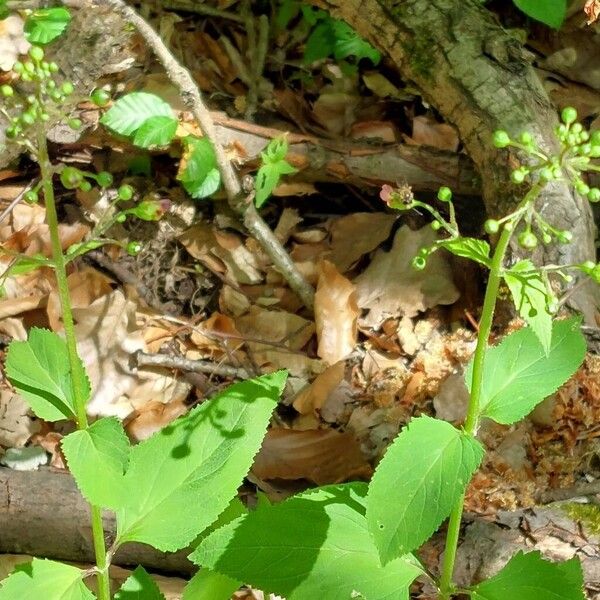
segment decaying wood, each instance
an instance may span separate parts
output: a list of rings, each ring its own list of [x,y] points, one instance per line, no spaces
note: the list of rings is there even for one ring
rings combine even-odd
[[[427,101],[437,108],[446,120],[456,126],[467,151],[481,174],[484,199],[489,215],[496,216],[505,214],[515,206],[515,199],[522,196],[521,191],[510,184],[509,173],[519,158],[505,150],[498,151],[491,144],[492,131],[501,127],[514,136],[524,130],[530,131],[541,148],[550,152],[557,149],[553,130],[557,122],[557,110],[551,103],[530,62],[530,58],[519,41],[499,25],[493,14],[478,0],[309,0],[313,4],[330,11],[335,17],[342,18],[393,61],[405,79],[415,83]],[[573,243],[540,250],[539,259],[547,263],[572,264],[595,258],[595,230],[588,201],[579,197],[566,183],[557,183],[545,189],[542,200],[544,218],[556,227],[573,231]],[[592,285],[581,287],[572,298],[592,326],[599,301],[599,289]]]
[[[80,562],[95,562],[91,531],[89,509],[70,475],[64,472],[47,469],[30,472],[22,472],[0,467],[0,553],[17,553]],[[119,565],[133,565],[142,564],[157,570],[190,573],[194,567],[186,557],[189,552],[184,550],[176,553],[162,553],[145,544],[126,544],[119,550],[113,562]],[[105,531],[110,540],[115,536],[116,524],[111,512],[104,515]],[[201,497],[197,508],[201,510]]]

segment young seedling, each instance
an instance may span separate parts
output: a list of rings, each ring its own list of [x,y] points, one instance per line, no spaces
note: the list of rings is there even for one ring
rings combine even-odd
[[[163,551],[174,551],[186,547],[218,519],[223,523],[246,510],[237,499],[237,491],[260,446],[272,412],[287,376],[282,371],[234,385],[135,447],[131,446],[120,421],[114,418],[101,418],[91,423],[85,409],[91,395],[90,383],[78,353],[67,276],[67,264],[90,249],[108,243],[120,245],[131,254],[139,252],[141,245],[135,241],[124,242],[103,237],[115,222],[121,223],[131,216],[144,220],[158,220],[166,206],[151,200],[136,202],[134,188],[122,184],[112,195],[107,212],[96,225],[90,239],[63,251],[59,234],[54,185],[57,178],[65,189],[89,191],[96,184],[108,194],[114,178],[108,172],[94,173],[51,162],[46,139],[49,123],[60,117],[76,130],[81,126],[80,120],[63,114],[64,99],[75,91],[73,84],[57,82],[58,65],[46,61],[43,48],[33,46],[26,61],[15,64],[16,84],[0,86],[5,102],[0,109],[9,122],[6,137],[23,147],[40,166],[39,182],[25,195],[28,202],[44,201],[53,257],[11,256],[21,268],[50,267],[55,271],[65,337],[45,329],[31,328],[27,341],[12,341],[6,356],[6,376],[38,417],[48,421],[73,420],[78,428],[62,440],[62,450],[80,491],[90,506],[96,566],[86,570],[54,561],[37,559],[19,567],[0,584],[0,600],[17,600],[23,598],[68,598],[72,600],[111,599],[109,567],[117,550],[126,542],[142,542]],[[114,597],[165,598],[142,567],[138,567]],[[198,590],[210,586],[232,594],[240,584],[205,569],[191,581],[185,598],[194,598]],[[102,518],[102,510],[114,511],[118,530],[107,548]],[[102,107],[110,101],[105,91],[96,90],[91,99]],[[97,577],[97,597],[85,584],[86,577]]]
[[[529,161],[512,172],[513,183],[524,185],[525,193],[515,210],[501,218],[486,220],[485,232],[498,238],[493,252],[486,240],[461,236],[449,188],[440,188],[437,200],[447,207],[447,219],[433,206],[415,199],[409,189],[384,186],[380,196],[389,206],[400,211],[425,210],[433,217],[432,228],[440,233],[440,239],[414,256],[413,267],[426,270],[428,257],[441,248],[478,263],[490,270],[474,354],[464,376],[471,398],[462,428],[425,415],[411,420],[387,450],[369,485],[356,483],[325,487],[301,494],[274,506],[264,506],[219,528],[201,542],[191,556],[196,563],[291,600],[310,598],[408,599],[410,585],[418,576],[428,577],[442,600],[464,593],[475,600],[496,600],[550,597],[563,600],[584,600],[582,573],[578,559],[557,564],[544,560],[538,552],[516,554],[497,575],[468,589],[460,589],[452,582],[466,489],[486,451],[476,437],[482,417],[507,425],[521,420],[574,373],[584,359],[586,347],[578,317],[555,319],[561,303],[559,295],[562,282],[572,283],[573,273],[600,281],[600,265],[592,261],[570,265],[536,265],[528,257],[507,265],[506,254],[513,236],[526,252],[544,244],[570,242],[571,232],[558,229],[546,221],[537,201],[547,183],[556,180],[569,181],[592,202],[600,200],[600,190],[588,187],[581,174],[600,170],[590,159],[600,157],[600,132],[589,133],[577,122],[575,109],[566,108],[556,132],[561,147],[558,156],[548,156],[525,131],[515,141],[505,131],[496,131],[493,141],[497,148],[514,147]],[[501,282],[509,287],[516,309],[528,325],[504,338],[496,347],[488,345]],[[414,554],[449,516],[445,549],[439,577],[427,571]]]

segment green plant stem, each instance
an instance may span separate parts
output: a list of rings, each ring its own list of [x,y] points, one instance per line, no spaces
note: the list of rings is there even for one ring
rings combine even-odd
[[[502,273],[503,263],[512,235],[518,224],[517,219],[511,229],[503,228],[492,258],[479,327],[476,349],[474,354],[470,397],[464,427],[465,432],[470,435],[474,435],[478,428],[480,413],[480,404],[483,380],[485,357],[489,341]],[[465,497],[464,492],[454,506],[449,518],[442,570],[439,582],[440,600],[449,600],[454,592],[454,585],[452,579],[458,544]],[[541,184],[535,184],[520,203],[514,214],[523,214],[523,209],[537,198],[542,188]]]
[[[85,392],[86,386],[85,375],[81,367],[77,349],[65,262],[59,235],[58,222],[53,184],[53,169],[49,159],[46,139],[44,130],[40,126],[38,134],[38,142],[37,155],[41,173],[42,187],[45,203],[47,223],[49,228],[54,266],[55,270],[70,368],[77,426],[81,431],[88,427],[87,415],[85,408]],[[90,505],[93,540],[97,568],[98,594],[98,600],[110,600],[110,579],[109,581],[101,508]]]

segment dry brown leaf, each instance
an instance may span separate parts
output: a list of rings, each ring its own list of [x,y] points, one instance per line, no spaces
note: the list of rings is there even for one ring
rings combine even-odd
[[[183,400],[178,400],[167,404],[151,401],[134,413],[127,423],[125,429],[128,435],[133,441],[138,442],[146,439],[179,417],[187,413],[190,407]]]
[[[247,249],[238,235],[230,232],[219,231],[207,223],[199,223],[186,230],[179,238],[186,249],[192,256],[207,265],[209,269],[219,272],[225,272],[221,265],[225,265],[227,273],[233,281],[245,284],[256,284],[262,282],[262,276],[254,255]]]
[[[454,127],[446,123],[439,123],[429,116],[425,115],[414,117],[413,124],[412,138],[408,138],[406,142],[418,145],[423,145],[453,152],[458,151],[459,139],[457,131]]]
[[[600,16],[600,0],[586,0],[584,11],[587,16],[587,24],[590,25],[594,23]]]
[[[24,446],[33,434],[37,433],[40,429],[40,422],[31,415],[28,404],[17,394],[5,387],[0,388],[0,446],[9,447],[20,447]]]
[[[345,369],[345,362],[341,361],[329,367],[316,377],[314,381],[297,395],[293,402],[294,408],[301,414],[306,414],[313,413],[317,415],[334,389],[338,386],[344,377]]]
[[[334,264],[323,260],[319,265],[319,276],[315,298],[315,318],[318,347],[317,353],[323,360],[332,365],[346,357],[353,350],[357,340],[357,322],[360,312],[357,305],[355,288],[352,283],[338,272]]]
[[[396,234],[392,249],[388,252],[378,251],[369,266],[355,281],[359,309],[369,309],[369,314],[360,321],[361,325],[377,329],[386,319],[404,316],[415,316],[420,312],[441,304],[452,304],[459,298],[459,292],[453,282],[451,269],[443,252],[438,251],[429,257],[426,268],[420,272],[412,268],[411,261],[421,247],[430,245],[436,238],[436,234],[427,226],[413,232],[408,226],[402,226]]]
[[[354,213],[335,220],[331,227],[331,254],[329,258],[337,267],[341,273],[347,271],[360,257],[376,248],[389,237],[393,225],[398,216],[384,213]]]
[[[86,367],[92,386],[92,396],[87,406],[88,414],[96,416],[114,415],[124,419],[134,410],[153,400],[164,403],[184,399],[189,391],[190,386],[160,369],[137,371],[130,366],[131,354],[138,350],[147,350],[143,337],[136,323],[136,306],[126,299],[121,291],[117,290],[98,299],[86,308],[77,308],[73,310],[76,323],[76,331],[79,352]]]
[[[397,130],[393,123],[388,121],[362,121],[351,126],[350,137],[355,140],[366,139],[378,140],[384,143],[395,143],[398,141],[399,135]]]
[[[205,321],[198,325],[194,328],[190,337],[190,340],[195,346],[200,355],[195,357],[209,358],[215,360],[221,359],[225,356],[234,356],[241,358],[239,350],[244,341],[243,336],[237,328],[234,320],[229,316],[215,312]],[[193,357],[188,354],[188,359]]]
[[[256,457],[252,471],[258,477],[265,480],[274,479],[294,480],[299,479],[306,479],[318,485],[323,485],[343,482],[348,480],[368,478],[373,471],[365,459],[354,436],[348,432],[341,433],[331,429],[327,430],[298,431],[287,429],[271,429],[267,433],[260,451]]]

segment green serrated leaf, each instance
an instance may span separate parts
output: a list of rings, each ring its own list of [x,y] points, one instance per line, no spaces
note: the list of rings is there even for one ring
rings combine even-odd
[[[474,600],[505,600],[509,599],[522,600],[585,600],[585,595],[583,589],[583,575],[580,562],[577,558],[558,563],[551,562],[543,559],[538,551],[528,553],[518,552],[497,575],[473,587],[470,596]]]
[[[206,568],[202,568],[191,578],[185,587],[183,593],[182,600],[230,600],[238,589],[242,586],[242,582],[236,580]]]
[[[128,578],[123,583],[119,590],[115,593],[114,600],[166,600],[156,583],[145,570],[142,566],[138,566]]]
[[[529,325],[538,338],[545,352],[549,354],[552,335],[552,316],[547,309],[548,291],[540,273],[535,271],[535,267],[530,260],[521,260],[504,273],[504,279],[510,290],[514,304],[520,315]]]
[[[355,483],[324,487],[298,495],[276,505],[263,507],[219,529],[203,540],[190,557],[196,564],[203,565],[236,579],[242,580],[263,590],[283,595],[289,600],[312,598],[325,598],[329,600],[346,600],[362,596],[371,600],[408,600],[408,585],[423,572],[412,556],[403,556],[382,567],[363,514],[366,484]]]
[[[148,119],[142,123],[135,133],[133,139],[133,143],[137,146],[144,148],[166,146],[172,141],[177,129],[178,121],[172,116],[156,116]]]
[[[138,130],[145,122],[154,117],[168,117],[173,118],[173,112],[169,104],[154,94],[143,92],[132,92],[118,99],[106,113],[101,117],[100,122],[107,127],[117,133],[125,136],[129,136]]]
[[[491,262],[490,257],[490,246],[486,241],[473,238],[461,238],[456,239],[444,240],[439,245],[455,255],[469,259],[489,267]]]
[[[186,150],[182,159],[177,177],[187,192],[194,198],[204,198],[210,196],[219,189],[221,180],[213,145],[207,137],[197,138],[190,136],[185,139]]]
[[[428,539],[450,513],[452,508],[463,492],[482,459],[484,450],[477,440],[444,421],[424,416],[412,420],[402,431],[387,450],[372,479],[367,498],[367,520],[383,563],[387,562],[418,547]]]
[[[39,600],[43,599],[62,600],[92,600],[96,598],[92,592],[86,587],[82,580],[83,571],[75,567],[54,561],[34,558],[31,562],[19,565],[11,575],[2,581],[0,589],[0,600]]]
[[[480,402],[481,416],[486,416],[502,424],[511,424],[525,417],[538,404],[545,398],[554,392],[574,374],[583,361],[586,349],[586,342],[580,330],[580,319],[578,317],[554,322],[550,350],[546,355],[535,334],[528,326],[509,335],[498,345],[489,349],[486,353],[481,398]],[[472,360],[465,371],[465,381],[470,390],[472,377]]]
[[[256,190],[255,201],[256,206],[260,208],[269,197],[277,186],[282,175],[295,173],[296,169],[283,160],[279,162],[264,164],[257,173],[256,177],[255,186]]]
[[[65,341],[56,334],[48,330],[32,327],[27,341],[13,341],[9,346],[6,362],[6,373],[8,378],[19,393],[23,396],[37,416],[47,421],[54,421],[73,418],[76,414],[75,409],[67,348]],[[87,386],[85,390],[85,403],[91,395],[88,378],[84,377]],[[84,371],[83,365],[80,361],[79,366]]]
[[[133,541],[146,543],[164,551],[174,551],[187,545],[201,532],[212,524],[229,504],[259,449],[272,411],[285,383],[286,372],[281,371],[234,385],[132,449],[124,486],[128,504],[117,511],[118,543]],[[194,507],[194,510],[182,510],[182,507]]]
[[[524,13],[528,16],[553,28],[559,29],[563,23],[566,16],[567,8],[567,0],[513,0],[515,5]]]
[[[380,62],[381,54],[369,43],[360,37],[355,30],[342,20],[334,20],[333,27],[335,40],[333,56],[338,60],[344,59],[350,56],[354,56],[358,60],[365,58],[369,59],[375,66]]]
[[[63,7],[37,9],[27,16],[24,26],[25,37],[30,43],[43,45],[50,42],[62,34],[67,27],[71,19],[71,15],[67,9]]]
[[[102,418],[86,429],[73,432],[62,440],[62,447],[70,470],[82,494],[92,505],[115,510],[121,507],[125,502],[123,491],[123,478],[128,462],[130,448],[129,441],[119,420],[115,418]]]

